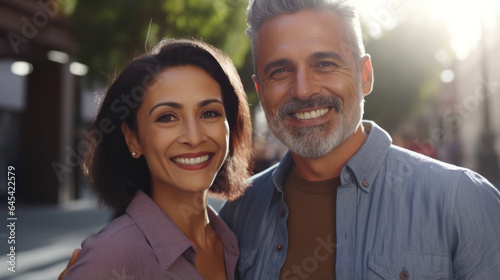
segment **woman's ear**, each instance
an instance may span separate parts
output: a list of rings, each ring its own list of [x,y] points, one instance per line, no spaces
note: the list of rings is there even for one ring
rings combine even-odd
[[[126,122],[122,121],[121,126],[121,130],[124,136],[125,140],[130,152],[131,156],[135,158],[138,158],[143,154],[142,147],[138,138],[138,137],[137,133],[133,130],[129,128],[128,124]]]

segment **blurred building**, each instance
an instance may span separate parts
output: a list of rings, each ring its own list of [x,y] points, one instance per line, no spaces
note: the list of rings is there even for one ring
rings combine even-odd
[[[434,131],[434,141],[439,143],[439,147],[445,160],[467,167],[478,172],[489,179],[496,187],[500,187],[500,171],[499,167],[500,143],[500,110],[496,109],[500,106],[500,57],[498,51],[500,47],[500,27],[498,23],[495,28],[483,28],[481,39],[477,46],[471,51],[466,59],[455,61],[450,67],[452,78],[451,82],[442,84],[442,92],[434,111],[440,113],[435,116],[436,121]]]
[[[85,67],[73,61],[77,48],[75,36],[61,10],[57,1],[49,0],[34,0],[10,1],[0,0],[0,130],[0,180],[6,183],[7,166],[14,166],[16,170],[16,203],[54,204],[62,202],[74,196],[76,167],[78,162],[78,153],[71,148],[75,146],[75,131],[78,109],[77,89],[78,75],[85,75]],[[6,194],[7,189],[1,189],[2,196]],[[7,186],[3,182],[0,186]]]
[[[253,130],[254,158],[253,175],[266,169],[279,162],[288,148],[283,144],[273,135],[268,126],[263,108],[259,103],[254,109]]]

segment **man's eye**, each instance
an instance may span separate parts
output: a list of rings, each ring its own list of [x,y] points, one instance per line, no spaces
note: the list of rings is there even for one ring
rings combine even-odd
[[[287,71],[287,69],[285,68],[279,68],[277,69],[273,71],[272,71],[270,76],[274,76],[272,75],[283,73]]]
[[[336,67],[337,65],[335,63],[327,61],[321,61],[323,62],[319,62],[317,65],[320,67]]]
[[[202,114],[202,118],[214,118],[222,115],[216,111],[214,111],[210,110],[212,111],[207,111]]]
[[[158,117],[157,122],[169,122],[173,121],[177,119],[173,114],[165,114]]]

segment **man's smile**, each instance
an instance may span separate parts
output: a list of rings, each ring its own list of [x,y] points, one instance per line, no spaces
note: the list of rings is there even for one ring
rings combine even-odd
[[[297,112],[289,114],[293,117],[293,118],[301,120],[306,120],[318,118],[326,114],[330,109],[331,108],[321,108],[323,109],[312,110],[304,112]]]

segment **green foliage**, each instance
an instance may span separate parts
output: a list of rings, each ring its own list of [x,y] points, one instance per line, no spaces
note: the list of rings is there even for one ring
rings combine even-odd
[[[441,49],[449,49],[449,40],[446,30],[437,22],[433,22],[423,19],[419,21],[407,21],[398,25],[395,29],[388,31],[379,40],[371,40],[366,48],[372,59],[375,80],[373,93],[366,97],[365,118],[374,120],[381,125],[391,131],[398,129],[404,124],[422,114],[430,99],[434,98],[439,92],[441,65],[435,58],[436,52]]]
[[[78,34],[80,49],[78,59],[89,66],[91,73],[91,79],[97,79],[106,80],[111,75],[121,70],[125,64],[136,56],[144,52],[164,37],[176,38],[189,37],[198,37],[228,53],[238,68],[243,68],[250,46],[244,31],[246,26],[245,17],[246,2],[239,0],[216,0],[212,1],[200,0],[149,0],[145,1],[127,0],[109,0],[105,1],[93,0],[69,0],[64,10],[69,14],[71,22]]]

